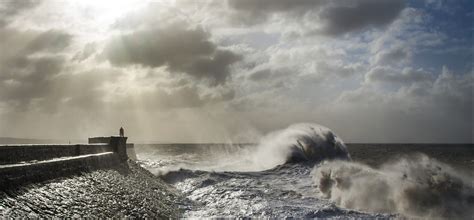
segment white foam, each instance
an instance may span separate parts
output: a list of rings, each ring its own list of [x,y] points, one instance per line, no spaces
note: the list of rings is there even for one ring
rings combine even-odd
[[[474,190],[471,184],[474,180],[467,175],[461,175],[449,166],[421,154],[411,157],[403,158],[396,162],[383,165],[380,169],[374,169],[358,163],[338,161],[326,162],[315,167],[312,173],[315,182],[321,193],[342,207],[373,212],[400,213],[406,216],[415,217],[458,219],[467,219],[474,214],[472,207],[474,203]]]
[[[165,174],[169,171],[175,171],[181,168],[185,169],[211,171],[261,171],[271,169],[279,165],[298,162],[317,162],[328,159],[350,159],[350,156],[342,140],[329,129],[323,126],[315,124],[304,123],[292,125],[285,129],[269,133],[263,137],[257,145],[253,146],[244,147],[236,145],[223,148],[203,148],[201,154],[204,158],[200,158],[194,162],[187,160],[179,164],[174,164],[171,169],[167,166],[154,171],[158,174],[161,173]],[[146,159],[151,159],[152,155],[148,155]]]
[[[301,124],[294,124],[285,129],[273,132],[262,138],[253,159],[257,164],[268,169],[289,162],[299,162],[303,161],[318,162],[323,160],[340,159],[350,159],[350,156],[345,145],[341,139],[329,129],[323,126],[316,124],[303,123]]]

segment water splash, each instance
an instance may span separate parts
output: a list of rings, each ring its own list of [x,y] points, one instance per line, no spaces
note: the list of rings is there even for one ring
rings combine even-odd
[[[316,124],[303,123],[293,125],[283,130],[273,132],[262,138],[258,146],[257,151],[254,155],[254,161],[263,167],[270,168],[286,163],[305,162],[310,162],[315,163],[324,160],[341,159],[350,160],[350,156],[345,145],[341,139],[329,129],[323,126]]]
[[[171,171],[178,171],[182,169],[212,171],[261,171],[271,169],[284,164],[291,163],[308,162],[311,164],[324,160],[341,159],[350,159],[350,156],[342,140],[329,129],[321,125],[305,123],[292,125],[285,129],[270,133],[260,139],[259,143],[251,146],[233,145],[227,145],[219,146],[215,145],[201,146],[197,147],[191,156],[197,159],[194,161],[184,153],[170,158],[160,158],[160,154],[137,150],[139,159],[144,163],[156,161],[163,163],[170,162],[170,164],[156,169],[151,170],[156,174],[163,175]],[[147,167],[158,167],[152,164]],[[181,147],[178,151],[186,147]]]
[[[423,155],[419,155],[403,158],[393,163],[387,163],[379,169],[374,169],[362,164],[341,161],[333,162],[326,162],[314,168],[312,175],[321,193],[342,207],[373,212],[400,213],[407,216],[435,218],[468,219],[473,216],[474,194],[473,181],[472,177],[460,174],[449,166]]]

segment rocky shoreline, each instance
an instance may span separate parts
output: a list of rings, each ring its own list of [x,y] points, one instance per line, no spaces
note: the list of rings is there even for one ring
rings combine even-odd
[[[60,178],[38,183],[32,183],[0,190],[0,218],[32,217],[36,218],[67,217],[83,217],[106,218],[114,217],[165,218],[180,217],[180,212],[177,206],[182,199],[177,191],[149,172],[134,162],[129,160],[127,163],[113,169],[98,170]]]

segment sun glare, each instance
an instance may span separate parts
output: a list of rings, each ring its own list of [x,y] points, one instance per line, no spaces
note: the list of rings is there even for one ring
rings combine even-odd
[[[80,9],[85,11],[91,16],[95,18],[97,22],[104,23],[108,23],[112,22],[116,19],[142,6],[147,3],[147,1],[131,0],[83,0],[79,1],[75,1],[74,4]]]

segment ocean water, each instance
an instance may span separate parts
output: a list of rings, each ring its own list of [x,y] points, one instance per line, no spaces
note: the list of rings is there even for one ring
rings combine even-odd
[[[474,202],[473,176],[468,172],[461,171],[424,154],[412,154],[375,166],[368,166],[354,160],[345,144],[334,132],[322,126],[314,124],[296,124],[284,130],[274,132],[262,138],[260,142],[255,144],[159,144],[135,145],[139,163],[160,178],[171,184],[185,196],[186,200],[181,206],[183,217],[223,217],[320,218],[343,219],[352,218],[375,219],[407,218],[472,219]]]

